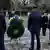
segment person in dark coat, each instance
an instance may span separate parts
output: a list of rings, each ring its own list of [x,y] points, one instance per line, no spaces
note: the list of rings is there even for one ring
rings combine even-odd
[[[46,34],[46,30],[48,23],[48,18],[47,13],[44,13],[44,16],[42,18],[42,28],[43,36],[47,35]]]
[[[48,24],[49,34],[49,43],[48,43],[50,46],[50,15],[49,18]]]
[[[32,14],[29,15],[28,24],[28,29],[31,33],[31,46],[30,50],[34,50],[34,37],[36,34],[37,42],[37,50],[40,50],[40,40],[39,36],[40,34],[40,30],[41,18],[41,13],[38,11],[34,11],[30,13]]]
[[[4,50],[4,33],[6,28],[5,25],[6,27],[5,20],[5,16],[3,12],[6,10],[9,10],[10,8],[10,0],[0,0],[0,50]]]
[[[3,12],[0,12],[0,50],[4,50],[4,34],[6,30],[6,28],[5,17],[4,19],[5,16]]]

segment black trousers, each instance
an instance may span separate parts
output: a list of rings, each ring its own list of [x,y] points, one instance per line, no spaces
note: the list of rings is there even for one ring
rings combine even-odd
[[[50,28],[49,31],[49,40],[48,44],[50,45]]]
[[[42,28],[43,37],[44,36],[46,36],[46,31],[47,25],[44,24]]]
[[[4,36],[2,34],[0,37],[0,50],[4,50]]]
[[[39,35],[36,31],[35,33],[31,33],[31,46],[30,50],[34,50],[34,39],[36,38],[34,38],[36,34],[37,44],[37,50],[40,50],[40,40]]]
[[[47,35],[46,34],[46,28],[42,28],[43,36]]]

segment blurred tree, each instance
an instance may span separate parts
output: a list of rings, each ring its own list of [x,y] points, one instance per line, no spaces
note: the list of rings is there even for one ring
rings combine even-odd
[[[39,0],[34,0],[34,4],[37,5],[38,5]]]
[[[0,0],[0,9],[2,9],[9,10],[11,5],[10,4],[10,0]]]

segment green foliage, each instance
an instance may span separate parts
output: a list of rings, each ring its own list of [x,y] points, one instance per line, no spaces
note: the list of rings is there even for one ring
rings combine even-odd
[[[23,20],[21,19],[19,19],[19,23],[17,24],[13,24],[8,27],[7,33],[9,37],[13,38],[17,38],[22,36],[24,32]],[[12,19],[11,22],[14,22],[15,20],[16,19]],[[15,33],[13,32],[16,31]],[[17,33],[17,31],[18,31],[18,32]]]

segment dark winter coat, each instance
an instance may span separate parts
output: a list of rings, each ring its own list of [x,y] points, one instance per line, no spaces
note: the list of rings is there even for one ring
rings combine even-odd
[[[39,12],[31,12],[31,13],[28,20],[28,30],[30,30],[30,31],[35,33],[36,31],[38,33],[40,30],[41,18],[41,13]]]

